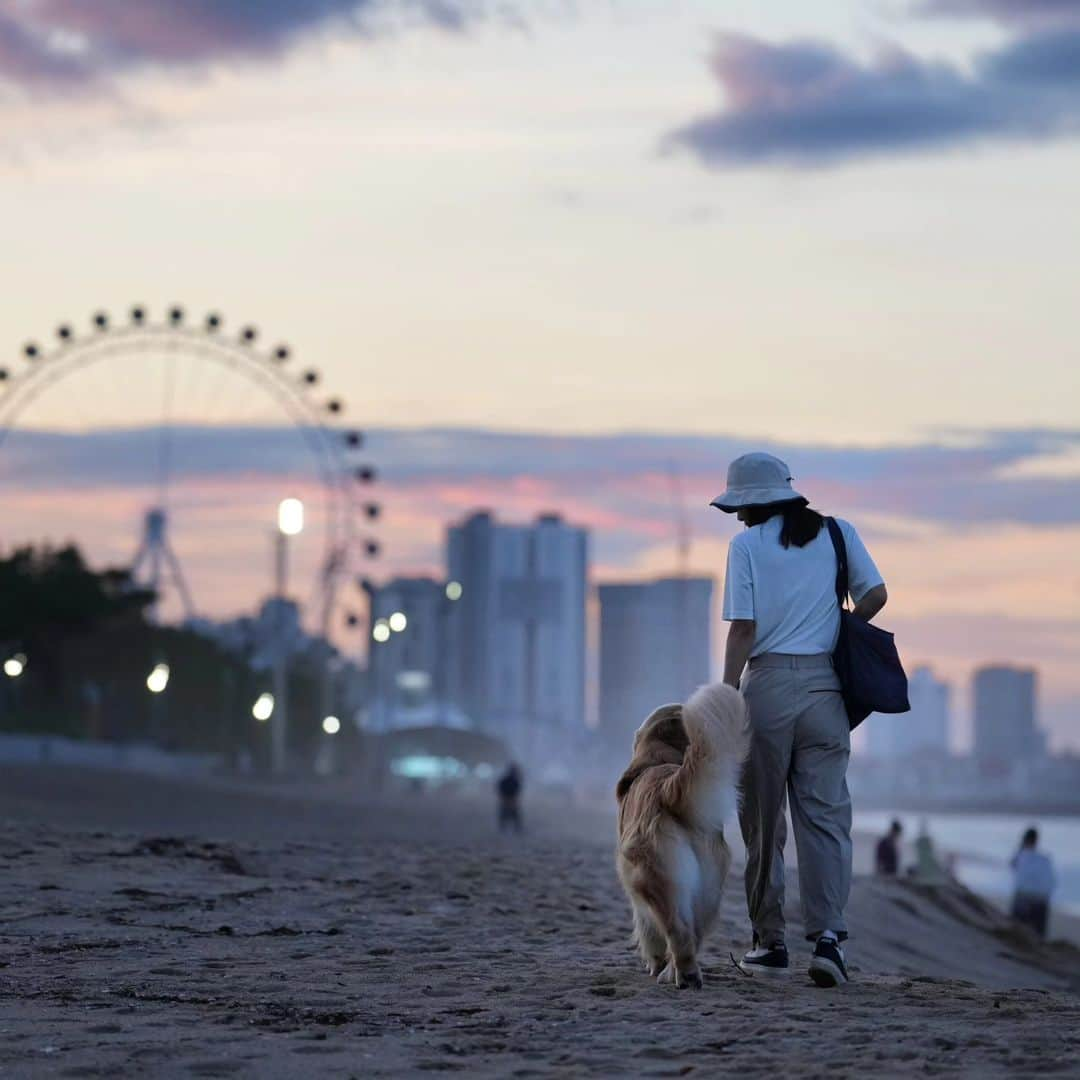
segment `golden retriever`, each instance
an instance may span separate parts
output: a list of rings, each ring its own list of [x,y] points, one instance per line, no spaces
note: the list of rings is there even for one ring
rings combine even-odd
[[[633,909],[634,937],[647,971],[661,982],[674,982],[680,988],[703,985],[696,955],[715,919],[730,863],[730,851],[722,832],[723,822],[735,813],[738,776],[748,748],[747,708],[741,694],[727,685],[715,684],[700,688],[685,705],[666,705],[653,712],[636,732],[631,763],[617,784],[616,793],[619,808],[617,870]]]

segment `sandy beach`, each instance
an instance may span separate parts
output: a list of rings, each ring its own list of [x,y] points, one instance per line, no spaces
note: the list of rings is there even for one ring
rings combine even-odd
[[[730,880],[721,925],[705,950],[703,992],[658,987],[641,972],[629,947],[627,910],[613,872],[611,820],[605,812],[568,813],[530,803],[525,837],[498,837],[488,804],[427,795],[410,801],[365,801],[346,790],[274,789],[11,765],[0,769],[0,1076],[403,1076],[445,1072],[487,1076],[885,1075],[1027,1076],[1076,1073],[1080,1052],[1080,953],[1072,945],[1040,946],[969,892],[857,878],[851,903],[853,983],[839,991],[819,991],[803,977],[801,947],[794,976],[779,985],[744,977],[728,957],[747,945],[740,879]]]

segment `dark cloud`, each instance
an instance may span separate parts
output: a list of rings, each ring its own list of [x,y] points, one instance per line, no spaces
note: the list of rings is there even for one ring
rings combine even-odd
[[[1004,48],[986,57],[980,67],[984,79],[999,85],[1023,88],[1044,88],[1054,96],[1043,99],[1051,112],[1055,109],[1066,112],[1069,124],[1076,124],[1080,109],[1080,27],[1075,29],[1043,33],[1021,38]]]
[[[50,44],[44,34],[30,31],[0,8],[0,80],[10,82],[30,91],[52,90],[56,91],[83,86],[94,79],[94,74],[84,58]]]
[[[778,163],[798,167],[823,165],[856,158],[959,146],[986,139],[1042,139],[1076,133],[1080,126],[1080,31],[1080,27],[1032,32],[979,57],[970,73],[946,63],[925,61],[900,48],[889,48],[867,62],[855,59],[826,43],[805,40],[777,45],[743,34],[720,34],[710,63],[724,96],[724,108],[694,121],[669,136],[668,144],[690,150],[708,167]]]
[[[1080,450],[1080,431],[1033,430],[972,433],[911,446],[835,448],[732,437],[643,434],[562,436],[454,429],[382,430],[368,434],[370,454],[387,486],[402,489],[446,485],[479,486],[488,491],[510,490],[522,477],[536,481],[540,494],[586,500],[620,515],[661,522],[670,516],[672,492],[668,470],[677,466],[690,507],[711,518],[717,515],[706,505],[722,486],[728,460],[752,448],[772,451],[788,461],[801,488],[826,510],[861,509],[952,524],[1015,522],[1041,526],[1080,524],[1080,476],[1036,471],[1021,477],[1009,473],[1018,466]],[[148,483],[148,462],[156,460],[157,428],[96,431],[83,435],[15,430],[0,452],[0,491],[8,496],[20,491],[136,487]],[[173,436],[176,480],[315,475],[303,438],[292,428],[182,427]]]
[[[468,25],[468,14],[462,9],[461,5],[443,0],[421,0],[419,6],[424,15],[434,24],[450,32],[464,32]]]
[[[477,0],[135,0],[0,0],[0,81],[35,95],[106,86],[112,78],[132,69],[197,67],[241,60],[259,60],[279,55],[305,36],[325,29],[370,33],[384,25],[379,19],[417,20],[450,32],[463,32],[473,20],[487,16],[487,6]]]
[[[978,18],[995,21],[1005,25],[1029,26],[1038,24],[1080,22],[1080,0],[924,0],[914,8],[917,14],[961,18]]]

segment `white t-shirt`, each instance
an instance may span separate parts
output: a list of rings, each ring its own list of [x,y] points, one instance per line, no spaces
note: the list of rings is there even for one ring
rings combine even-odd
[[[1012,863],[1015,877],[1015,889],[1017,893],[1047,899],[1051,896],[1056,886],[1056,877],[1052,862],[1047,856],[1036,850],[1022,848],[1015,856]]]
[[[804,655],[832,653],[839,630],[839,611],[835,592],[836,558],[828,530],[824,525],[816,538],[801,548],[794,545],[784,549],[779,540],[783,518],[777,514],[758,526],[749,527],[730,541],[724,587],[723,616],[725,620],[755,620],[757,629],[751,657],[769,653]],[[848,561],[850,594],[856,603],[873,587],[883,584],[882,577],[853,526],[841,519],[836,519],[845,539]]]

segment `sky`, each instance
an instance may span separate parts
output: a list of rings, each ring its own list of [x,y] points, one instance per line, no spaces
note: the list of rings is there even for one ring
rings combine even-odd
[[[732,453],[761,446],[781,453],[818,503],[861,526],[891,584],[888,617],[909,659],[929,662],[956,684],[960,714],[971,667],[988,660],[1038,664],[1043,715],[1056,745],[1080,747],[1080,341],[1075,324],[1076,251],[1080,249],[1080,0],[839,0],[748,5],[720,0],[140,0],[0,0],[0,188],[5,202],[0,343],[16,372],[25,341],[47,342],[64,319],[82,336],[99,308],[120,319],[133,303],[223,314],[228,335],[251,321],[267,341],[286,340],[365,430],[381,476],[383,572],[436,570],[442,529],[478,504],[515,519],[554,507],[592,528],[599,579],[666,573],[674,564],[671,463],[678,467],[694,531],[694,568],[720,575],[731,522],[705,510]],[[0,541],[79,535],[100,558],[126,558],[153,487],[166,357],[135,366],[112,359],[58,383],[22,413],[0,456],[9,523]],[[312,470],[270,400],[238,378],[183,371],[167,419],[194,427],[177,436],[175,539],[206,609],[236,609],[258,591],[269,513],[285,483],[318,497]]]

